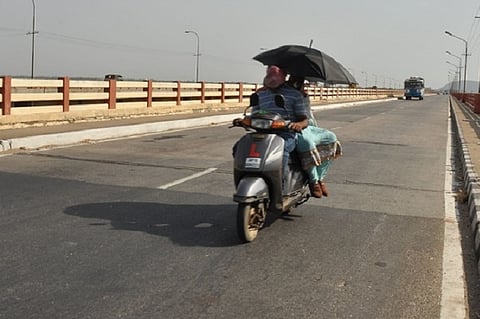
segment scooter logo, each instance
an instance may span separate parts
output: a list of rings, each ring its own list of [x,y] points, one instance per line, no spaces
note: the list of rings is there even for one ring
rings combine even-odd
[[[247,156],[250,156],[245,159],[245,168],[258,169],[260,168],[262,159],[260,157],[261,155],[258,151],[257,153],[256,146],[258,146],[254,143],[252,143],[250,147],[249,155]]]
[[[256,147],[257,145],[253,143],[252,145],[251,143],[249,155],[251,157],[260,157],[261,154],[258,151],[257,153]]]

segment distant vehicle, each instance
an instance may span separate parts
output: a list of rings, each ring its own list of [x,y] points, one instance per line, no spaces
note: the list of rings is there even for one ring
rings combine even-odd
[[[114,80],[121,81],[123,80],[123,76],[118,74],[107,74],[106,76],[105,74],[104,80]]]
[[[404,81],[404,95],[407,100],[411,100],[413,98],[418,98],[419,100],[423,100],[424,96],[425,80],[421,77],[410,77]]]

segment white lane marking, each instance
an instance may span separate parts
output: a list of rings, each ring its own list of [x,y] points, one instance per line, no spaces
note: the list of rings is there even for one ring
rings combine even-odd
[[[213,227],[213,224],[209,223],[201,223],[196,225],[195,224],[194,228],[208,228]]]
[[[162,185],[163,186],[158,186],[157,189],[167,189],[171,187],[185,182],[202,176],[208,174],[218,169],[216,168],[210,168],[200,172],[196,173],[181,179],[179,179],[170,183]]]
[[[451,127],[451,120],[448,120],[448,127],[447,150],[446,159],[445,182],[445,192],[444,196],[445,202],[444,246],[442,268],[442,279],[441,308],[440,319],[446,319],[455,318],[462,319],[467,318],[466,314],[465,293],[465,277],[463,269],[463,261],[461,243],[461,237],[459,232],[458,217],[459,212],[455,200],[453,186],[453,182],[455,177],[452,167],[453,162],[451,146],[451,138],[452,134]]]

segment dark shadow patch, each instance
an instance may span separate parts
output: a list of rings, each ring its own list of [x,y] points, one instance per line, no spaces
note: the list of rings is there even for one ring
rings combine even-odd
[[[97,220],[107,220],[114,230],[137,231],[169,238],[173,242],[179,245],[184,246],[224,247],[242,244],[236,232],[236,205],[177,205],[149,202],[105,202],[79,205],[68,207],[64,210],[65,214],[93,220],[86,223],[92,227],[107,224]],[[269,226],[275,217],[270,216],[272,219]]]
[[[166,140],[181,139],[185,137],[185,135],[168,135],[166,136],[162,136],[154,138],[153,141],[161,141]]]
[[[396,146],[405,147],[410,146],[406,144],[388,143],[373,141],[365,141],[351,140],[353,141],[348,141],[352,143],[363,144],[381,145],[384,146]]]

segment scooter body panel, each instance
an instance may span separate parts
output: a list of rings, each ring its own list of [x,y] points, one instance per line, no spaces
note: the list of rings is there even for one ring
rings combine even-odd
[[[234,154],[234,178],[236,189],[234,196],[234,200],[238,202],[253,202],[254,198],[265,199],[265,185],[267,188],[267,197],[270,203],[269,209],[274,211],[281,212],[287,211],[292,207],[308,199],[308,179],[305,173],[300,166],[299,161],[294,158],[295,154],[290,154],[289,168],[286,176],[282,183],[283,165],[284,140],[275,134],[255,133],[249,133],[242,137],[236,144]],[[284,189],[281,188],[284,181],[285,185]]]
[[[237,186],[236,192],[234,195],[234,201],[241,203],[251,203],[259,201],[268,201],[269,197],[269,192],[268,185],[262,177],[250,176],[244,176],[239,182]]]
[[[244,177],[261,177],[268,186],[271,203],[275,203],[275,206],[282,201],[282,163],[284,144],[284,140],[275,134],[250,133],[243,136],[237,143],[234,156],[234,179],[236,188]]]

